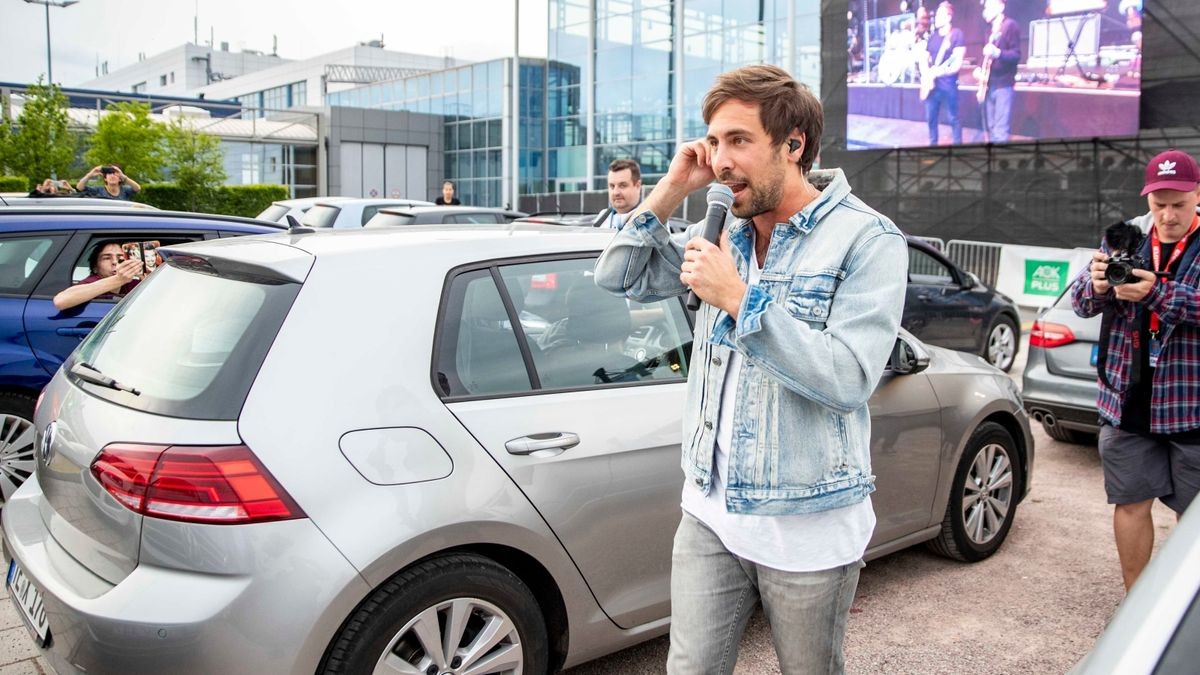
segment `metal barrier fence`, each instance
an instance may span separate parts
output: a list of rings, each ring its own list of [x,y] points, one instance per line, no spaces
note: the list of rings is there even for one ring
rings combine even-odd
[[[930,245],[938,251],[941,252],[945,252],[945,243],[941,238],[935,237],[915,236],[915,238],[919,239]]]
[[[994,287],[997,281],[999,271],[1000,255],[1003,244],[991,242],[984,242],[961,240],[951,240],[945,244],[944,255],[961,268],[978,276],[986,285]]]

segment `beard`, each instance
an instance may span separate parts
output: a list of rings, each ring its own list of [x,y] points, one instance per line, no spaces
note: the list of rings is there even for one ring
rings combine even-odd
[[[752,182],[746,178],[736,176],[729,172],[723,173],[719,178],[720,182],[727,184],[732,183],[742,183],[746,185],[745,191],[749,194],[749,201],[740,205],[736,200],[730,210],[738,218],[749,219],[777,209],[782,200],[783,193],[784,173],[784,166],[776,166],[774,171],[765,177],[762,182]]]

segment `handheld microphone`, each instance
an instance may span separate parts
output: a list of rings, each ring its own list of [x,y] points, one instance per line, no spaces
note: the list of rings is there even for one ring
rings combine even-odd
[[[706,214],[705,224],[702,235],[707,241],[717,244],[728,211],[734,200],[732,190],[725,185],[717,183],[712,185],[707,192],[706,199],[708,206]],[[689,310],[695,311],[699,309],[701,301],[694,291],[690,291],[688,297],[686,305]]]

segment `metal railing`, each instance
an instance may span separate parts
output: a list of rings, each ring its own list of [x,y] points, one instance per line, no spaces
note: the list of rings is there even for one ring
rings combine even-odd
[[[961,268],[978,276],[982,282],[989,286],[995,287],[998,276],[1001,251],[1004,245],[998,243],[961,240],[949,240],[942,252],[953,262]]]

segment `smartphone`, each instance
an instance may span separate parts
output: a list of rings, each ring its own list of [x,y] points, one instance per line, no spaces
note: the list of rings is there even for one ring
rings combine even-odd
[[[146,263],[146,254],[143,242],[140,241],[136,244],[138,245],[139,257],[142,263],[143,270],[143,274],[149,274],[149,269]]]

